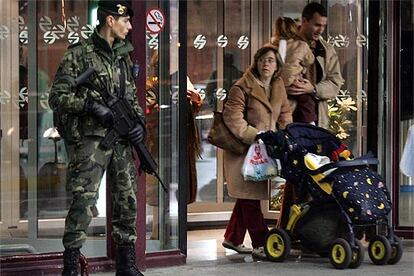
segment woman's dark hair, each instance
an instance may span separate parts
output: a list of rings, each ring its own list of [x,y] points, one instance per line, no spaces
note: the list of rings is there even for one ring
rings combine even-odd
[[[320,4],[316,2],[312,2],[310,3],[304,7],[302,14],[302,18],[304,18],[308,21],[310,21],[313,17],[314,13],[318,13],[320,16],[327,17],[327,12],[325,8]]]
[[[281,68],[283,63],[280,56],[278,52],[278,48],[275,46],[271,44],[266,44],[266,45],[262,47],[255,53],[254,57],[254,61],[251,67],[251,71],[257,78],[261,78],[258,69],[258,62],[260,58],[270,51],[274,52],[274,53],[276,57],[276,63],[277,67],[275,72],[272,78],[274,79],[280,75]]]

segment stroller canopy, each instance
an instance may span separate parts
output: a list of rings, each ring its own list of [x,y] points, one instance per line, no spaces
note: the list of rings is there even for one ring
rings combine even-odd
[[[338,138],[332,133],[324,129],[310,124],[302,123],[292,123],[287,126],[286,131],[293,139],[297,143],[303,147],[309,152],[320,155],[331,157],[332,152],[338,149],[342,144]]]

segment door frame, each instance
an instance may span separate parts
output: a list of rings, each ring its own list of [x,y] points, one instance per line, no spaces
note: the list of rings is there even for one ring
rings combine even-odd
[[[216,152],[217,165],[216,163],[217,180],[216,201],[206,202],[194,202],[188,206],[188,220],[192,222],[201,222],[205,220],[211,222],[226,221],[230,218],[231,212],[234,206],[234,202],[223,202],[225,181],[224,176],[223,151],[217,147]],[[251,14],[250,19],[250,56],[253,60],[254,53],[263,45],[267,42],[271,32],[272,18],[272,14],[277,13],[276,5],[270,1],[250,1]],[[224,74],[223,70],[224,48],[217,49],[217,77],[218,80],[217,87],[223,87]],[[218,15],[217,29],[218,33],[224,33],[225,29],[225,22],[224,18],[226,9],[225,4],[225,0],[220,0],[218,3],[217,17]],[[262,208],[264,215],[274,218],[274,212],[269,213],[267,208]],[[262,203],[262,206],[267,206],[268,204]],[[258,21],[257,18],[263,18]],[[269,202],[267,200],[263,202]]]
[[[399,110],[400,104],[400,78],[401,74],[400,69],[400,48],[401,20],[400,15],[401,1],[387,1],[387,12],[387,36],[389,41],[387,47],[387,61],[389,61],[388,80],[387,89],[390,95],[387,108],[388,113],[386,129],[388,128],[387,142],[384,146],[389,157],[391,157],[391,163],[387,170],[387,182],[392,184],[392,208],[393,212],[391,216],[395,233],[399,236],[410,239],[414,238],[414,226],[399,226],[399,219],[400,180],[400,175],[399,162],[401,158],[400,153],[400,149],[403,145],[400,144],[401,139],[400,126],[400,114]],[[392,146],[387,148],[387,144]]]

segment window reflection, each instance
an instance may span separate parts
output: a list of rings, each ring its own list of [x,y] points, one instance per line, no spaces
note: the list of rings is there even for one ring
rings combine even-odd
[[[19,133],[20,149],[19,175],[20,219],[28,219],[28,181],[27,174],[28,170],[27,166],[28,160],[28,151],[27,147],[28,131],[28,99],[27,95],[28,87],[28,42],[27,9],[27,1],[19,1],[19,102],[18,106],[19,110]]]
[[[89,16],[94,6],[87,1],[69,1],[63,10],[62,1],[53,0],[36,2],[37,14],[29,14],[30,1],[8,1],[4,6],[7,20],[0,20],[18,31],[7,34],[8,41],[2,39],[4,26],[1,25],[1,59],[10,61],[7,71],[2,67],[0,80],[7,79],[12,85],[17,84],[10,94],[9,102],[14,106],[3,105],[0,100],[0,122],[2,131],[7,126],[9,138],[19,141],[15,146],[10,146],[6,142],[7,154],[1,155],[1,164],[8,163],[8,158],[18,161],[10,170],[4,166],[0,168],[2,176],[8,175],[11,179],[12,188],[1,184],[1,192],[11,196],[7,202],[2,201],[0,205],[8,207],[6,228],[11,227],[9,231],[1,234],[8,234],[12,237],[24,238],[33,233],[37,233],[38,237],[45,237],[52,238],[48,244],[42,244],[34,248],[36,252],[57,251],[61,246],[61,238],[63,233],[64,221],[71,198],[71,191],[66,185],[66,170],[67,160],[64,144],[53,129],[53,115],[48,105],[48,92],[59,63],[68,46],[88,37],[92,28],[88,23]],[[97,223],[94,218],[90,232],[96,237],[105,236],[105,218]],[[36,103],[30,102],[28,97],[29,78],[37,80],[36,93],[30,99]],[[28,51],[35,46],[36,57],[32,57],[32,63],[29,63]],[[105,203],[100,210],[91,210],[97,217],[99,212],[105,217]],[[36,30],[35,36],[30,37],[37,40],[37,45],[29,41],[29,32]],[[36,25],[28,26],[30,16],[37,16]],[[10,244],[14,244],[14,240],[10,238],[1,241]],[[34,141],[36,147],[29,147],[29,140]],[[33,215],[32,206],[37,206],[37,213]],[[5,124],[5,117],[9,117],[10,126]],[[18,17],[18,25],[12,23]],[[3,58],[4,53],[8,55],[10,59]],[[105,254],[105,250],[99,250],[100,254]],[[18,39],[14,39],[13,34],[17,34]],[[37,71],[37,76],[30,75]],[[1,90],[0,98],[4,98]],[[38,228],[33,230],[33,224]],[[15,41],[19,45],[12,45]],[[10,74],[8,78],[2,77]]]
[[[169,29],[165,28],[160,34],[152,34],[147,32],[146,36],[147,40],[146,49],[147,53],[146,100],[145,112],[147,125],[147,147],[158,164],[158,172],[162,180],[170,190],[169,195],[165,193],[154,176],[146,174],[146,216],[147,220],[146,235],[147,240],[146,251],[151,252],[167,249],[174,249],[178,247],[178,200],[179,196],[178,185],[178,168],[179,163],[178,156],[179,151],[178,128],[179,117],[178,110],[179,73],[178,66],[179,62],[178,49],[178,1],[170,1],[168,6],[164,4],[167,2],[147,1],[147,10],[159,9],[169,21]]]
[[[81,26],[85,26],[88,21],[88,5],[87,1],[78,1],[76,8],[72,4],[66,5],[63,11],[62,6],[54,1],[50,0],[41,2],[37,5],[39,10],[38,17],[38,41],[39,47],[37,52],[38,58],[38,81],[37,86],[39,95],[38,100],[37,120],[38,128],[38,179],[37,194],[38,198],[37,202],[39,219],[64,219],[66,215],[71,199],[70,187],[66,187],[66,177],[67,159],[65,147],[63,140],[55,136],[52,130],[53,126],[53,113],[49,107],[47,102],[48,98],[48,92],[60,61],[69,44],[78,43],[81,38]],[[55,234],[60,237],[62,233],[59,232]],[[38,233],[42,236],[42,230]]]
[[[28,199],[28,168],[27,164],[28,156],[27,148],[28,134],[28,117],[27,78],[28,74],[27,61],[27,28],[24,21],[27,17],[27,1],[7,1],[2,4],[2,12],[0,16],[0,126],[1,133],[0,138],[1,143],[0,154],[0,200],[1,236],[5,237],[6,243],[16,234],[23,238],[27,237],[27,233],[20,223],[20,218],[27,218]]]
[[[400,9],[401,16],[400,17],[401,22],[400,39],[401,43],[400,48],[400,101],[400,142],[399,140],[400,147],[399,156],[402,157],[404,147],[410,138],[413,141],[414,137],[409,137],[409,129],[411,128],[411,132],[414,132],[414,127],[411,127],[414,123],[414,110],[413,83],[412,79],[413,73],[413,65],[412,58],[414,53],[413,50],[414,16],[413,12],[414,6],[414,1],[402,1]],[[414,219],[412,213],[414,202],[414,176],[408,176],[400,173],[399,210],[399,226],[414,226]]]
[[[196,202],[217,202],[217,163],[216,148],[210,144],[207,140],[208,131],[212,122],[212,113],[215,108],[218,74],[217,76],[219,47],[217,43],[219,40],[221,45],[228,43],[226,38],[223,36],[218,40],[219,35],[218,27],[218,21],[223,19],[218,17],[219,1],[188,1],[187,23],[188,27],[187,48],[187,67],[188,75],[196,88],[204,98],[203,105],[196,119],[196,123],[201,137],[202,157],[196,161],[197,179],[197,195]]]
[[[251,26],[250,19],[251,4],[247,1],[231,0],[229,1],[225,1],[224,20],[224,31],[231,42],[224,50],[223,65],[223,81],[221,84],[224,90],[228,92],[232,85],[241,77],[243,73],[250,65],[250,54],[251,50],[247,42],[250,35]],[[223,194],[223,202],[231,202],[235,200],[228,196],[227,183],[224,183]],[[244,35],[244,40],[239,39]]]
[[[367,42],[366,27],[364,23],[364,4],[360,1],[356,1],[352,3],[346,3],[339,1],[328,1],[328,15],[327,40],[335,49],[338,55],[341,68],[341,72],[345,82],[341,88],[339,95],[329,103],[331,115],[330,125],[331,129],[336,135],[340,139],[349,147],[356,156],[363,154],[366,147],[366,125],[367,99],[366,94],[368,78],[367,61]]]
[[[232,200],[228,196],[225,181],[216,177],[222,175],[222,169],[217,165],[221,163],[217,158],[217,149],[208,142],[207,135],[212,122],[213,112],[222,103],[231,87],[241,76],[250,61],[250,1],[230,1],[205,2],[199,1],[189,2],[188,9],[188,51],[187,68],[189,76],[204,97],[203,107],[196,119],[201,134],[203,153],[196,165],[198,174],[198,189],[197,202],[203,202],[220,203]]]

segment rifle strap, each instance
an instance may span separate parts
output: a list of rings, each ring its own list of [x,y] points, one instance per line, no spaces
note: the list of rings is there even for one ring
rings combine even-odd
[[[125,62],[123,58],[119,60],[120,74],[120,84],[119,89],[120,87],[119,96],[121,98],[123,98],[125,94],[125,84],[126,80],[125,73]]]

